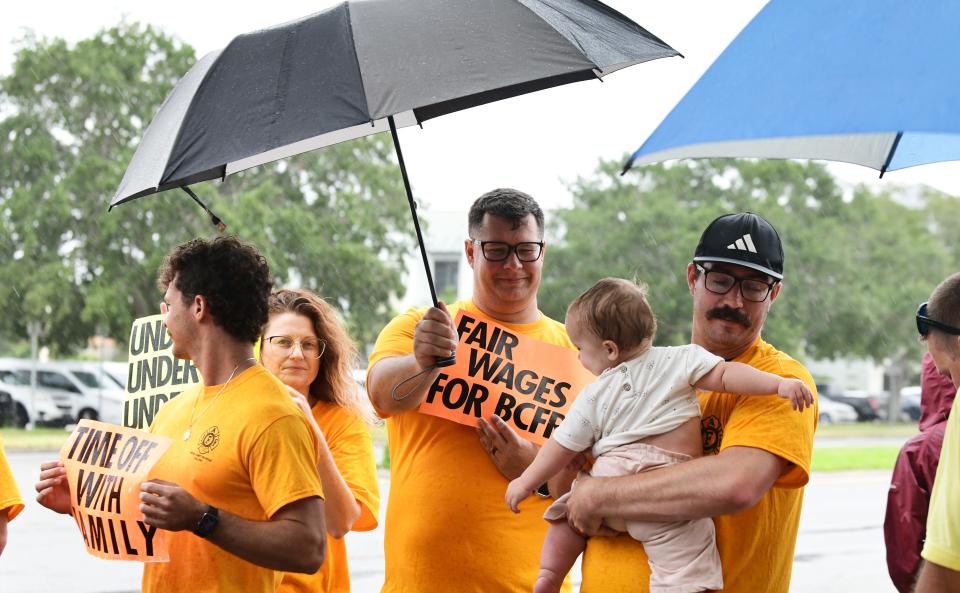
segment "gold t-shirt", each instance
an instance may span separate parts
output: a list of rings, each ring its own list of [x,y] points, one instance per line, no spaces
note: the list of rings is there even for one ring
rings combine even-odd
[[[13,476],[8,462],[6,456],[2,440],[0,438],[0,513],[5,514],[8,521],[12,521],[24,508],[24,504]]]
[[[292,401],[285,386],[260,365],[254,365],[233,379],[224,391],[218,395],[222,386],[192,387],[163,406],[150,428],[150,432],[170,437],[174,442],[153,469],[149,477],[177,483],[201,501],[248,520],[265,521],[286,505],[302,499],[323,495],[316,467],[317,442],[307,419]],[[215,593],[275,593],[283,573],[254,565],[187,531],[166,532],[170,545],[170,563],[145,563],[142,593],[172,592]],[[182,435],[190,423],[191,415],[195,417],[189,441],[182,441]]]
[[[377,527],[380,499],[372,441],[369,427],[360,417],[337,405],[319,400],[312,408],[312,413],[324,435],[336,466],[361,508],[361,513],[352,527],[351,531],[371,531]],[[278,593],[347,593],[351,590],[345,538],[336,539],[328,535],[326,558],[320,570],[312,575],[285,573]]]
[[[788,593],[803,494],[802,487],[808,482],[813,439],[817,418],[817,407],[799,413],[791,409],[789,401],[776,397],[741,396],[716,392],[699,392],[704,455],[715,455],[732,446],[744,446],[765,450],[789,462],[788,468],[755,506],[737,513],[715,517],[717,540],[722,566],[725,593]],[[616,591],[649,591],[650,569],[642,545],[625,534],[614,538],[598,537],[590,539],[584,556],[582,593],[604,593]],[[815,383],[803,365],[759,339],[735,361],[784,377],[802,379],[815,394]]]
[[[411,411],[386,419],[391,457],[391,481],[385,525],[385,583],[381,593],[530,593],[538,571],[540,551],[548,524],[541,516],[551,501],[534,496],[524,502],[521,514],[513,514],[503,500],[508,482],[498,471],[481,446],[476,428]],[[384,358],[411,354],[414,328],[426,310],[410,310],[393,319],[381,332],[369,361],[370,368]],[[538,321],[528,324],[503,324],[508,329],[554,345],[573,348],[563,325],[542,315]],[[454,319],[460,309],[479,314],[472,302],[462,301],[448,307]],[[563,590],[570,591],[569,579]]]

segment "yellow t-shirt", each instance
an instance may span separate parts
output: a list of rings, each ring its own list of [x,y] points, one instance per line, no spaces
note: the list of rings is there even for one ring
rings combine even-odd
[[[13,476],[5,454],[2,439],[0,439],[0,513],[5,514],[8,521],[12,520],[24,509],[24,504]]]
[[[926,527],[926,540],[921,554],[924,559],[940,566],[956,571],[960,571],[960,456],[960,411],[952,409],[945,433],[931,497]]]
[[[714,455],[731,446],[744,446],[765,450],[789,462],[788,468],[755,506],[737,513],[715,517],[718,547],[722,565],[725,593],[787,593],[802,503],[803,487],[808,482],[813,439],[817,418],[817,407],[800,413],[791,409],[789,401],[776,397],[753,397],[714,392],[699,392],[704,455]],[[625,534],[614,538],[598,537],[589,540],[583,563],[583,593],[603,593],[615,591],[649,591],[650,569],[642,545]],[[814,381],[803,365],[759,339],[735,361],[781,376],[802,379],[816,394]]]
[[[508,482],[498,471],[481,446],[475,428],[412,411],[386,419],[391,457],[391,483],[385,525],[385,583],[381,593],[528,593],[533,587],[539,567],[539,554],[548,524],[541,517],[550,501],[535,496],[527,500],[520,514],[512,513],[503,500]],[[384,358],[411,354],[413,331],[426,310],[410,310],[394,318],[381,332],[369,361],[370,368]],[[563,325],[542,315],[532,324],[501,324],[514,331],[548,343],[573,348]],[[472,302],[461,301],[448,307],[454,319],[459,309],[479,314]],[[569,580],[563,590],[570,591]]]
[[[287,504],[310,497],[323,495],[316,467],[317,442],[308,421],[292,401],[285,386],[260,365],[254,365],[233,379],[223,392],[217,395],[222,386],[192,387],[166,404],[155,418],[149,431],[172,438],[173,443],[151,471],[150,477],[177,483],[201,501],[248,520],[265,521]],[[145,563],[142,593],[176,592],[209,593],[218,592],[273,593],[279,585],[282,573],[252,564],[187,531],[166,532],[170,545],[170,563]],[[189,440],[185,442],[182,437],[193,415],[195,419]]]
[[[319,400],[312,408],[312,413],[324,435],[336,466],[361,508],[361,513],[352,527],[352,531],[369,531],[377,528],[380,498],[371,434],[368,426],[360,417],[337,405]],[[320,570],[312,575],[285,573],[278,593],[349,593],[350,583],[345,538],[336,539],[328,535],[326,558]]]

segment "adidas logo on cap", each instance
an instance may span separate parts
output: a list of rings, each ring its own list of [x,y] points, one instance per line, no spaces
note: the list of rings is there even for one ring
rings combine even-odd
[[[752,253],[757,253],[757,250],[753,242],[750,233],[743,235],[743,236],[735,242],[727,246],[727,249],[732,250],[748,251]]]

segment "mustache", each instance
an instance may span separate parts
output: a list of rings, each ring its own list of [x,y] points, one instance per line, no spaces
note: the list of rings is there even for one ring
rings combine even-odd
[[[743,311],[724,306],[711,309],[705,314],[708,319],[718,319],[731,321],[739,324],[746,328],[750,328],[753,325],[750,319]]]

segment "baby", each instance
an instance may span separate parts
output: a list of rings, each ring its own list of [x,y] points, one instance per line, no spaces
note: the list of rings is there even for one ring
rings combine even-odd
[[[791,400],[793,408],[801,411],[813,403],[813,394],[801,380],[784,378],[735,362],[727,362],[697,345],[652,348],[657,323],[646,299],[645,288],[623,279],[606,278],[589,289],[569,305],[565,323],[570,338],[578,348],[581,363],[599,378],[581,391],[565,419],[522,475],[509,484],[505,499],[512,510],[519,513],[518,504],[587,449],[596,460],[590,474],[597,476],[617,476],[638,473],[688,460],[702,454],[698,402],[694,388],[747,395],[777,395]],[[607,526],[643,542],[652,568],[650,593],[669,592],[673,593],[723,589],[722,575],[712,518],[660,523],[640,522],[606,522]],[[567,572],[585,548],[586,538],[574,531],[566,522],[566,493],[549,507],[544,516],[551,523],[542,549],[535,593],[558,592]]]

